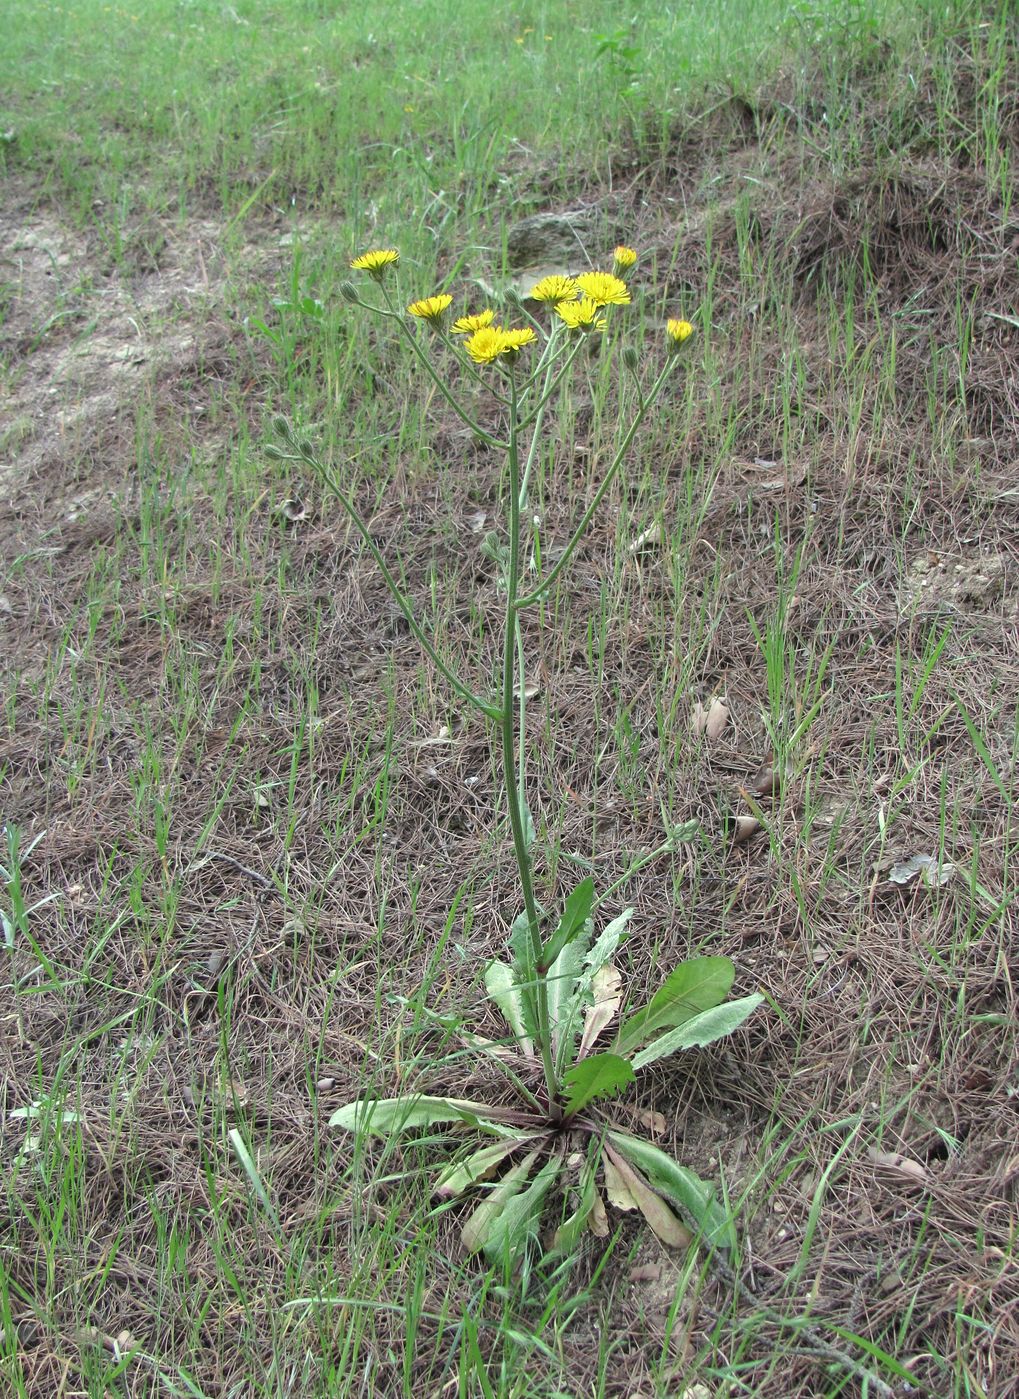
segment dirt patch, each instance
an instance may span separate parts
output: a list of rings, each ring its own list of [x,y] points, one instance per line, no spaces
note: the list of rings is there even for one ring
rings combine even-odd
[[[201,425],[214,385],[216,364],[238,340],[238,327],[223,319],[228,273],[221,222],[192,217],[185,226],[167,222],[160,233],[158,258],[141,258],[130,237],[118,257],[95,235],[82,232],[33,196],[31,189],[11,182],[0,216],[0,279],[6,306],[0,332],[5,427],[0,437],[0,489],[15,512],[28,512],[51,528],[75,521],[109,497],[111,485],[131,473],[139,429],[176,432],[179,440],[212,442],[212,430]],[[238,251],[237,262],[250,268],[265,268],[273,254],[251,247]]]
[[[1019,610],[1019,585],[1016,578],[1016,562],[1003,553],[989,552],[972,556],[945,557],[935,553],[927,553],[914,560],[904,581],[902,596],[904,610],[980,612],[1000,616],[1003,621],[1014,620]]]

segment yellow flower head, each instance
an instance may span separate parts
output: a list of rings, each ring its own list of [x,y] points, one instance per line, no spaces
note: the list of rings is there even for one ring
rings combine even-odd
[[[502,331],[502,353],[514,360],[520,350],[524,347],[535,342],[536,338],[534,330],[529,327],[510,329]]]
[[[466,352],[476,364],[488,364],[497,359],[504,349],[503,338],[505,333],[500,326],[486,325],[474,331],[465,342]]]
[[[407,308],[409,313],[435,326],[439,325],[445,312],[452,303],[452,296],[448,294],[438,294],[411,303]]]
[[[668,319],[666,328],[671,350],[677,351],[683,343],[694,331],[693,325],[687,321],[679,319]]]
[[[349,266],[353,269],[364,271],[376,281],[381,281],[387,269],[399,262],[400,255],[398,249],[388,248],[368,251],[352,259]]]
[[[599,315],[601,308],[598,303],[587,296],[577,301],[567,302],[556,307],[557,313],[569,328],[586,333],[592,331],[603,331],[606,326],[606,317]]]
[[[494,318],[494,312],[490,309],[486,309],[481,312],[461,317],[454,322],[451,328],[454,333],[468,335],[490,325]]]
[[[615,304],[628,304],[631,299],[625,283],[613,274],[596,271],[582,274],[576,280],[583,294],[600,306]]]
[[[618,276],[630,269],[635,265],[638,259],[638,255],[634,249],[621,244],[614,249],[614,273]]]
[[[571,300],[577,296],[579,290],[576,280],[568,276],[556,275],[550,275],[539,280],[530,292],[531,299],[557,306],[562,302]]]

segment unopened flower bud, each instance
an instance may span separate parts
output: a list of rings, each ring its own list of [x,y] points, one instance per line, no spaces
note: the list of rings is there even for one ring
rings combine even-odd
[[[286,455],[281,448],[273,444],[268,444],[263,448],[264,455],[268,458],[274,460],[286,460]]]
[[[352,282],[348,280],[344,280],[340,285],[339,291],[343,300],[351,304],[359,304],[360,299],[356,288]]]
[[[632,345],[628,344],[623,348],[622,355],[622,360],[625,367],[628,371],[633,372],[637,370],[639,363],[639,356],[636,348]]]
[[[297,444],[298,450],[302,456],[309,460],[314,460],[315,456],[314,447],[310,440],[306,439],[301,439]]]
[[[292,436],[292,430],[289,421],[282,415],[274,415],[271,422],[272,429],[275,434],[285,440],[290,440]]]

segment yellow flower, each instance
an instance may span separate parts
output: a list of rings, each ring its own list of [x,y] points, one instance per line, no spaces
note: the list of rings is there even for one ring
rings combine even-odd
[[[596,271],[582,274],[575,280],[583,293],[599,306],[614,304],[628,304],[631,299],[625,283],[613,274]]]
[[[606,317],[598,315],[601,308],[598,303],[587,296],[578,301],[567,302],[556,307],[557,313],[570,329],[588,332],[593,330],[602,331],[606,326]]]
[[[625,245],[619,245],[614,250],[614,273],[619,276],[634,266],[639,258],[635,250]]]
[[[559,275],[549,275],[538,281],[530,292],[531,299],[541,302],[546,302],[557,307],[561,302],[571,300],[578,295],[577,282],[571,277]]]
[[[670,349],[677,351],[682,344],[694,331],[693,325],[687,321],[679,319],[669,319],[666,326],[667,334],[670,340]]]
[[[510,329],[502,331],[502,353],[507,355],[510,359],[515,359],[520,350],[524,347],[535,342],[536,338],[534,330],[529,327]]]
[[[366,271],[375,281],[381,281],[387,269],[397,263],[400,255],[396,248],[371,250],[360,255],[351,260],[350,265],[352,269]]]
[[[486,309],[479,313],[463,316],[456,320],[451,327],[453,333],[467,335],[490,325],[494,318],[494,312],[490,309]]]
[[[498,326],[487,325],[476,330],[465,342],[466,352],[476,364],[488,364],[497,359],[504,349],[504,330]]]
[[[411,303],[407,308],[408,312],[414,316],[424,320],[434,326],[438,326],[445,312],[451,304],[453,297],[449,294],[438,294]]]

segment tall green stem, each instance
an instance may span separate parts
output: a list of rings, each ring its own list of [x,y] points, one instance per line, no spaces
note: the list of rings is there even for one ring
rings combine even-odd
[[[511,401],[508,457],[509,473],[509,554],[506,579],[507,599],[504,640],[501,726],[503,775],[513,843],[521,883],[528,934],[530,976],[538,1022],[538,1038],[550,1107],[555,1108],[559,1086],[552,1055],[551,1032],[546,977],[537,970],[543,960],[539,918],[533,887],[531,865],[516,766],[516,744],[514,694],[517,665],[518,614],[517,610],[520,540],[520,472],[518,438],[518,409],[515,377],[511,370]],[[521,694],[524,681],[520,675]]]

